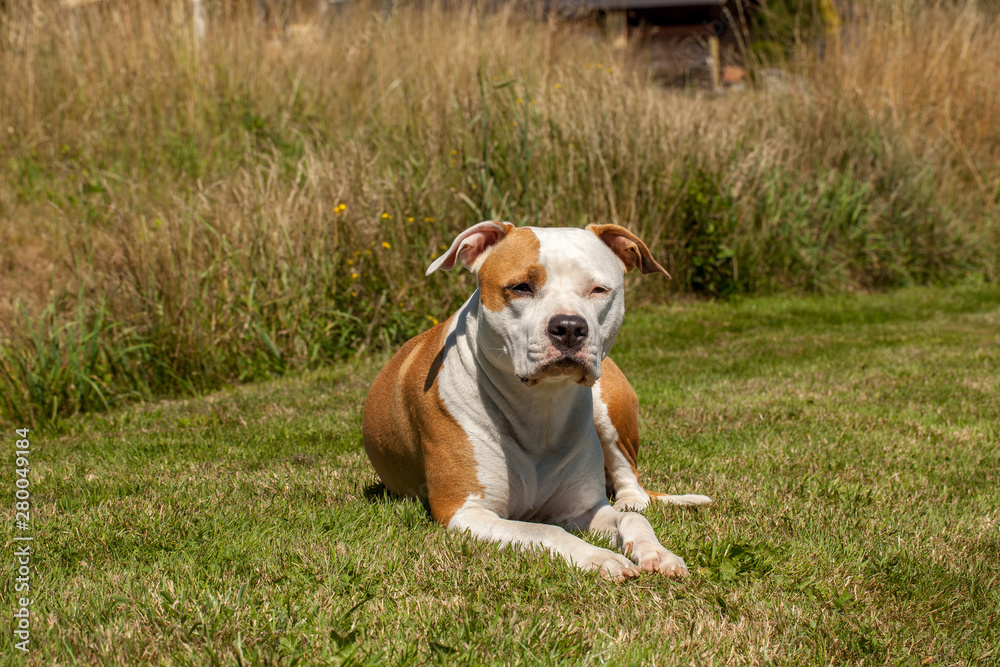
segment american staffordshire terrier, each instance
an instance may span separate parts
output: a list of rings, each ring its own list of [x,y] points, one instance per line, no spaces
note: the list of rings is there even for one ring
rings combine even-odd
[[[456,314],[407,342],[376,377],[364,405],[362,441],[377,473],[391,493],[423,499],[436,522],[481,539],[528,548],[543,547],[582,568],[619,581],[649,570],[679,577],[688,573],[684,561],[661,545],[647,519],[632,510],[645,508],[651,500],[684,505],[707,505],[712,499],[701,495],[672,496],[646,490],[639,482],[636,463],[639,443],[637,397],[620,369],[607,357],[624,317],[624,274],[631,269],[668,275],[637,236],[617,225],[589,225],[586,229],[516,227],[508,222],[483,222],[463,231],[427,271],[450,270],[460,263],[478,276],[478,288]],[[564,529],[605,532],[625,555],[588,543]],[[608,503],[607,492],[614,493],[615,507]]]

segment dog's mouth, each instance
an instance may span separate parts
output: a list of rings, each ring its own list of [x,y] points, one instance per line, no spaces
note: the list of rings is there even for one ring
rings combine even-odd
[[[596,379],[589,370],[588,365],[572,357],[561,357],[542,365],[530,375],[518,376],[522,384],[527,387],[532,387],[547,379],[559,379],[566,377],[573,380],[578,384],[593,386]]]

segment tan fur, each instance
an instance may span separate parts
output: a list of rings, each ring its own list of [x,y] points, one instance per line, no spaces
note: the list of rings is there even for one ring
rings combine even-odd
[[[618,434],[617,445],[628,461],[633,472],[638,480],[637,461],[639,444],[638,409],[638,399],[626,377],[616,364],[608,357],[602,361],[601,398],[607,407],[609,417]]]
[[[601,399],[606,405],[609,417],[618,435],[617,446],[625,456],[637,481],[651,497],[664,496],[668,494],[650,490],[643,485],[639,476],[637,467],[639,443],[639,429],[638,399],[632,387],[619,367],[608,357],[602,362]]]
[[[527,298],[512,292],[505,288],[522,282],[530,284],[536,292],[544,283],[547,276],[546,269],[539,263],[540,245],[539,239],[530,229],[520,228],[513,228],[507,234],[493,249],[485,259],[478,273],[480,299],[484,307],[494,312],[504,310],[514,298]]]
[[[638,267],[643,274],[658,272],[670,278],[670,274],[654,259],[645,243],[637,236],[626,228],[613,224],[590,224],[585,228],[597,236],[616,254],[626,267],[626,272]]]
[[[390,491],[398,494],[428,500],[434,520],[446,525],[470,495],[481,494],[484,487],[478,482],[474,454],[467,435],[448,411],[439,393],[438,377],[443,357],[449,319],[408,341],[379,373],[370,389],[363,412],[363,440],[366,451],[380,477]]]

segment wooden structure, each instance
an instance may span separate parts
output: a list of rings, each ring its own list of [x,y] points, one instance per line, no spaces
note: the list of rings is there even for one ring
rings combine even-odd
[[[642,57],[665,79],[686,79],[693,70],[702,73],[702,82],[717,90],[723,83],[723,41],[734,42],[733,34],[746,26],[735,26],[743,17],[738,4],[745,6],[750,3],[742,0],[551,0],[553,8],[563,15],[576,16],[598,14],[606,37],[614,44],[623,46],[629,41],[640,41]]]

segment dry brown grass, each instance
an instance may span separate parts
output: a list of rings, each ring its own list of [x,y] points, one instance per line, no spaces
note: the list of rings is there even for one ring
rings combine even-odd
[[[136,4],[102,5],[26,18],[16,2],[4,19],[0,53],[0,287],[0,330],[10,337],[7,404],[32,403],[30,384],[48,397],[73,384],[61,370],[70,366],[114,395],[124,369],[154,366],[163,376],[130,394],[205,387],[396,343],[443,314],[472,290],[469,277],[422,279],[423,268],[459,228],[488,217],[545,225],[612,221],[641,233],[677,278],[671,287],[643,284],[646,297],[671,290],[717,294],[881,289],[916,283],[992,280],[997,274],[998,140],[991,113],[997,106],[997,21],[972,5],[915,7],[894,24],[890,10],[872,9],[863,24],[850,27],[839,55],[821,61],[803,55],[791,87],[720,96],[662,89],[628,66],[628,58],[573,26],[533,20],[510,6],[497,10],[399,7],[388,14],[359,6],[331,21],[279,33],[264,31],[250,15],[211,15],[208,37],[200,46],[170,13]],[[105,346],[89,365],[54,356],[43,365],[25,345],[66,351],[91,334]],[[72,411],[105,400],[66,395],[60,410]]]
[[[886,124],[908,140],[917,158],[950,186],[979,196],[979,204],[996,215],[1000,185],[997,167],[1000,162],[1000,124],[995,114],[1000,107],[1000,28],[995,11],[988,11],[977,0],[958,2],[899,0],[892,2],[878,2],[859,10],[858,20],[846,28],[839,54],[817,64],[814,70],[817,91],[826,94],[828,105],[836,98],[859,109],[877,122]]]

